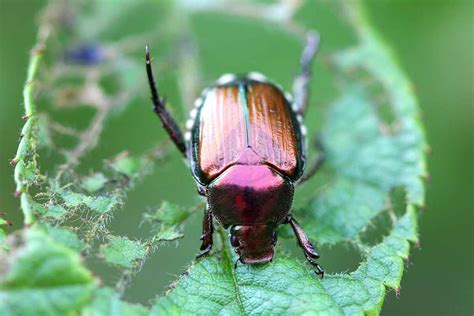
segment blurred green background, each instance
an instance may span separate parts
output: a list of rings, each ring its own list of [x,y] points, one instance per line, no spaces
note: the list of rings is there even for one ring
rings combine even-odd
[[[386,315],[472,315],[474,311],[473,242],[473,209],[474,203],[473,140],[474,136],[473,91],[474,1],[367,1],[368,12],[375,27],[394,50],[401,65],[413,82],[423,113],[423,119],[432,153],[428,158],[431,180],[427,186],[427,205],[420,218],[421,249],[412,251],[411,264],[403,278],[400,298],[389,292],[382,313]],[[13,229],[20,227],[21,219],[18,200],[13,197],[14,185],[8,159],[14,156],[19,132],[23,122],[20,118],[23,113],[21,91],[25,76],[29,50],[35,42],[36,30],[35,17],[45,1],[26,1],[0,0],[0,210],[5,211],[14,223]],[[123,233],[128,232],[140,222],[142,211],[164,199],[192,206],[196,201],[191,178],[179,159],[174,159],[163,169],[147,178],[129,196],[125,210],[118,215],[114,224],[114,230]],[[135,301],[142,297],[152,298],[154,293],[159,293],[185,266],[194,255],[199,243],[199,217],[195,216],[186,230],[186,235],[179,248],[169,247],[159,249],[158,254],[148,261],[127,294],[128,298]],[[140,152],[154,143],[159,124],[151,114],[144,111],[140,116],[128,116],[128,120],[112,119],[107,123],[112,126],[105,131],[104,138],[111,141],[106,148],[100,147],[93,152],[97,157],[109,157],[125,147],[116,137],[123,129],[121,123],[136,127],[127,130],[127,137],[142,141],[126,148]],[[228,66],[228,71],[239,71],[239,60],[215,59],[217,65],[215,72]],[[344,256],[336,256],[323,262],[325,266],[345,267],[339,260]],[[298,46],[288,48],[289,60],[298,57]],[[336,29],[333,34],[345,41],[344,29]],[[276,77],[287,87],[292,76],[283,77]],[[257,57],[245,65],[256,68],[259,57],[257,51]],[[326,88],[321,75],[316,82],[321,89]],[[269,61],[267,67],[276,67],[277,59]],[[207,43],[203,44],[213,53],[212,43]],[[134,237],[140,237],[140,233],[134,228]],[[292,62],[283,68],[293,69]],[[111,281],[118,277],[111,273]],[[196,30],[198,35],[206,30]]]

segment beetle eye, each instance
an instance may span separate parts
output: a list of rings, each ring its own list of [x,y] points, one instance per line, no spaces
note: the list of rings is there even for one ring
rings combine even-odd
[[[230,239],[231,244],[233,247],[237,247],[239,246],[239,242],[237,237],[234,235],[232,235]]]

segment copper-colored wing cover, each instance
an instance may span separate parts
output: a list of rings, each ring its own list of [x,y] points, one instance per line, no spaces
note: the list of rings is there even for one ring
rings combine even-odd
[[[304,164],[303,142],[299,124],[288,101],[280,89],[269,83],[253,81],[242,78],[228,84],[211,88],[204,94],[191,130],[190,155],[193,174],[200,183],[207,184],[220,174],[231,165],[249,163],[242,155],[247,148],[252,148],[259,158],[259,162],[270,165],[283,174],[294,180],[298,179],[301,175]]]

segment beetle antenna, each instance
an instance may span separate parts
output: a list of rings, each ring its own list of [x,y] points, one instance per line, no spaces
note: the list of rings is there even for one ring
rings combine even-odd
[[[151,65],[150,52],[149,46],[147,44],[146,47],[146,67],[148,79],[152,96],[152,100],[155,108],[158,107],[157,104],[161,104],[163,100],[162,99],[159,95],[153,73]]]
[[[311,63],[314,58],[314,57],[318,51],[320,42],[320,36],[318,32],[316,31],[310,31],[307,33],[306,40],[306,44],[303,52],[301,58],[300,62],[303,68],[304,69],[302,69],[304,73],[309,73]]]
[[[178,125],[170,113],[165,106],[165,98],[160,97],[153,74],[150,57],[150,50],[148,45],[146,45],[146,68],[151,94],[152,94],[153,110],[158,116],[167,132],[170,137],[183,156],[186,157],[186,152],[187,150],[183,135]]]
[[[305,47],[304,48],[300,60],[300,72],[294,81],[293,85],[293,89],[294,103],[296,108],[296,112],[301,115],[304,115],[307,107],[309,95],[309,84],[311,77],[311,68],[312,62],[318,50],[320,41],[320,37],[318,32],[314,31],[309,31],[306,35]]]

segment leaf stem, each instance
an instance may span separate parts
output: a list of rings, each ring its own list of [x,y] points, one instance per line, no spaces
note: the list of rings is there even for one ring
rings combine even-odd
[[[37,43],[31,52],[25,85],[24,84],[23,94],[25,114],[22,118],[26,120],[21,132],[21,139],[15,157],[11,160],[11,164],[15,166],[14,175],[14,179],[16,186],[15,196],[20,197],[20,204],[24,217],[24,226],[30,226],[36,221],[33,213],[32,198],[28,191],[34,180],[39,173],[36,161],[37,151],[36,153],[37,145],[38,130],[37,123],[38,119],[37,114],[37,109],[35,101],[36,83],[40,67],[46,48],[46,43],[52,31],[52,26],[46,18],[40,25],[37,39]],[[33,176],[30,175],[33,171]]]

